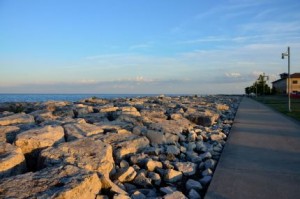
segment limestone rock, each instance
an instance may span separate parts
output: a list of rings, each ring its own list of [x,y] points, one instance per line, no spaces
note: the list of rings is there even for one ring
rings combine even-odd
[[[90,171],[96,171],[105,174],[109,174],[114,166],[114,161],[112,155],[112,148],[110,145],[99,140],[94,140],[90,138],[82,138],[84,139],[79,139],[71,142],[63,143],[55,147],[51,147],[46,149],[41,152],[40,156],[39,165],[50,166],[63,163],[64,164],[71,164]]]
[[[173,183],[178,181],[182,179],[182,172],[174,170],[175,169],[167,169],[164,176],[164,180],[167,182]]]
[[[146,164],[146,169],[149,171],[153,171],[157,168],[162,168],[163,166],[161,162],[152,160],[153,159],[149,159]]]
[[[203,188],[200,182],[197,181],[192,179],[189,179],[186,183],[186,189],[189,190],[193,189],[199,191],[203,189]]]
[[[187,117],[190,121],[195,123],[196,124],[204,126],[210,126],[214,123],[216,122],[216,121],[219,117],[219,115],[210,111],[206,111],[204,112],[198,112],[188,115]]]
[[[137,174],[133,167],[126,167],[128,168],[123,168],[119,170],[117,174],[116,173],[115,178],[119,180],[119,181],[123,183],[124,182],[129,182],[133,180],[136,176]]]
[[[5,117],[0,118],[0,126],[5,126],[10,125],[19,124],[34,123],[35,121],[33,116],[23,113],[18,113],[20,114],[16,114]]]
[[[168,145],[166,148],[166,152],[167,154],[178,155],[180,154],[180,150],[177,146],[173,145]]]
[[[109,133],[100,135],[100,134],[93,136],[93,139],[97,139],[101,140],[106,143],[108,143],[112,145],[114,150],[113,152],[117,162],[119,162],[127,156],[137,153],[148,147],[149,147],[149,141],[146,137],[142,136],[138,136],[131,133],[127,131],[122,132],[118,131],[121,133]]]
[[[182,172],[185,176],[190,176],[195,174],[196,173],[196,169],[197,165],[191,162],[175,162],[174,165],[177,170]]]
[[[12,143],[16,140],[15,139],[17,133],[20,129],[19,127],[15,126],[0,126],[0,142],[5,142]]]
[[[150,172],[149,171],[148,176],[151,180],[154,185],[159,186],[161,183],[161,179],[160,175],[154,172]]]
[[[65,131],[67,141],[71,141],[77,139],[86,137],[104,132],[103,128],[102,127],[86,123],[75,123],[71,124],[67,124],[63,126]]]
[[[151,179],[146,177],[145,172],[139,172],[136,177],[133,181],[133,183],[139,186],[146,187],[144,188],[148,187],[152,187],[151,180]]]
[[[164,196],[164,199],[176,199],[174,198],[179,199],[187,199],[187,198],[183,193],[179,191],[174,191],[176,192],[170,193]]]
[[[197,191],[193,189],[192,188],[189,192],[188,197],[190,199],[201,199],[201,197]]]
[[[7,143],[0,142],[0,178],[16,175],[20,174],[26,171],[26,165],[25,158],[20,148]]]
[[[33,152],[34,150],[41,149],[63,142],[64,142],[64,131],[62,127],[60,126],[44,126],[46,127],[37,128],[22,132],[22,133],[18,134],[16,138],[15,145],[21,148],[23,153],[26,154]]]
[[[0,183],[0,198],[14,198],[18,199],[33,198],[46,198],[61,199],[59,198],[70,199],[95,198],[97,193],[101,190],[101,183],[96,173],[90,172],[71,165],[66,166],[54,167],[47,168],[34,173],[32,172],[3,179]]]

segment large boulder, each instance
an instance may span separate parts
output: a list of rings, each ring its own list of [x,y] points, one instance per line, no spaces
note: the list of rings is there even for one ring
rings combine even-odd
[[[20,174],[26,171],[26,165],[25,158],[20,148],[7,143],[0,142],[0,178],[16,175]]]
[[[0,183],[0,198],[13,198],[17,199],[34,198],[38,198],[45,199],[43,198],[62,199],[70,199],[95,198],[101,189],[101,183],[96,173],[87,171],[71,165],[62,166],[46,168],[40,171],[33,173],[32,172],[3,179]]]
[[[20,114],[15,114],[5,117],[0,118],[0,126],[5,126],[10,125],[19,124],[34,123],[35,121],[33,116],[31,115],[30,115],[23,113],[18,113]]]
[[[50,147],[44,150],[40,153],[39,164],[40,167],[46,166],[50,166],[58,164],[71,164],[91,171],[95,171],[99,172],[103,174],[109,174],[112,169],[113,169],[114,165],[114,161],[112,155],[112,148],[110,145],[103,142],[99,140],[94,140],[90,138],[79,139],[71,142],[62,143],[55,147]]]
[[[142,136],[139,136],[135,135],[128,131],[120,129],[116,133],[98,134],[92,137],[95,139],[102,140],[103,142],[111,144],[113,146],[113,150],[114,156],[116,161],[119,162],[126,157],[133,154],[140,152],[144,149],[148,147],[149,147],[149,141],[146,137]]]
[[[215,113],[211,111],[205,110],[207,111],[201,112],[197,112],[186,116],[192,122],[199,125],[205,126],[205,127],[213,125],[219,117],[219,114]]]
[[[67,124],[63,126],[65,131],[67,141],[71,141],[77,139],[87,137],[95,134],[102,133],[104,132],[103,128],[92,124],[84,123],[75,123],[71,124]]]
[[[22,132],[22,133],[18,134],[16,138],[15,145],[21,148],[23,153],[24,154],[25,154],[27,165],[30,171],[31,170],[36,170],[37,162],[38,155],[41,150],[54,145],[57,144],[61,143],[65,141],[64,136],[64,131],[62,127],[60,126],[49,126],[51,125],[43,127],[37,128]]]

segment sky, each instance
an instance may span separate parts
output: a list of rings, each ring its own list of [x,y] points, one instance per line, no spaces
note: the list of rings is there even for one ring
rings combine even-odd
[[[109,94],[243,94],[245,87],[250,86],[263,73],[269,77],[269,84],[279,78],[279,74],[287,71],[288,60],[281,60],[281,53],[286,52],[289,45],[291,49],[291,73],[300,72],[300,0],[217,0],[213,1],[195,0],[35,0],[0,0],[0,93],[84,93]]]

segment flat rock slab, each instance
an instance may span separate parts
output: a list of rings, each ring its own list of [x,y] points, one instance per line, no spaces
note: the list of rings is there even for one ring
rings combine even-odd
[[[47,199],[45,198],[62,199],[69,199],[96,198],[96,194],[101,190],[101,183],[96,173],[87,171],[71,165],[66,166],[52,167],[41,170],[37,172],[33,173],[32,172],[3,179],[0,183],[0,198],[31,199],[36,198]]]
[[[40,167],[47,166],[47,167],[58,164],[71,164],[90,171],[95,171],[99,172],[103,174],[109,174],[111,170],[112,170],[114,166],[114,162],[112,154],[112,146],[99,140],[95,140],[88,138],[79,139],[71,142],[62,143],[55,147],[50,147],[40,152],[39,165]]]
[[[25,158],[20,148],[7,143],[1,143],[0,141],[0,178],[11,176],[20,174],[26,171],[26,165]]]
[[[77,139],[87,137],[95,134],[102,133],[104,132],[103,128],[98,126],[86,123],[73,123],[75,124],[70,124],[64,125],[66,136],[67,141],[71,141]]]
[[[119,130],[120,133],[115,133],[99,134],[95,136],[93,136],[93,139],[100,140],[113,146],[114,151],[113,151],[115,159],[119,162],[125,157],[131,154],[134,154],[141,151],[147,147],[149,147],[149,140],[144,136],[138,136],[131,133],[127,131],[123,131]]]
[[[43,127],[33,129],[26,131],[25,131],[17,135],[15,143],[15,145],[21,148],[23,153],[26,154],[33,152],[34,150],[41,149],[51,146],[58,143],[64,142],[64,131],[62,127],[60,126],[49,126],[51,125]]]
[[[0,126],[12,125],[17,124],[34,123],[35,121],[33,116],[31,115],[30,115],[23,113],[18,113],[20,114],[16,114],[5,117],[0,118]]]

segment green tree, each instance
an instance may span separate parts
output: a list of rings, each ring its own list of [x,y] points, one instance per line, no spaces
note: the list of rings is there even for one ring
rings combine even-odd
[[[245,93],[248,94],[253,93],[257,93],[259,95],[266,95],[271,94],[271,88],[268,86],[266,76],[263,74],[261,74],[258,78],[253,84],[252,86],[248,87],[245,88]]]

